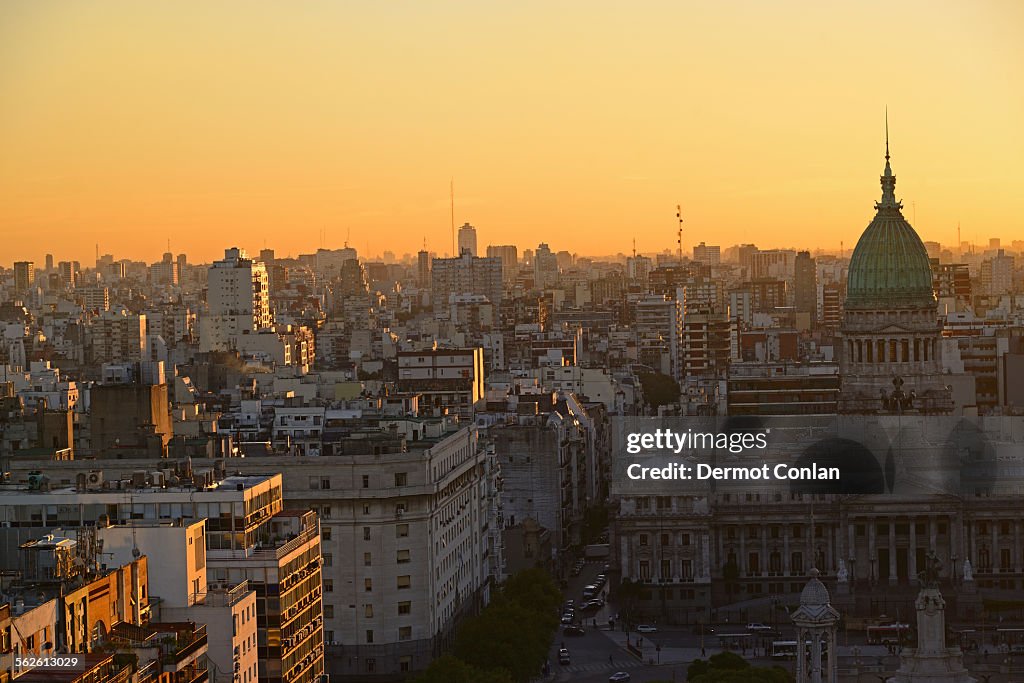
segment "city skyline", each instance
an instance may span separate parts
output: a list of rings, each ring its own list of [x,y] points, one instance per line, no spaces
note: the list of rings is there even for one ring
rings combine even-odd
[[[454,223],[476,225],[480,244],[544,243],[582,255],[631,252],[654,253],[675,247],[675,205],[682,204],[685,253],[705,242],[851,251],[872,212],[884,150],[883,110],[889,106],[894,170],[905,215],[924,240],[954,245],[959,222],[964,242],[1024,239],[1022,184],[1024,97],[1013,85],[1013,65],[1024,62],[1013,28],[1024,24],[1024,9],[1013,3],[991,2],[941,10],[925,3],[872,3],[842,10],[791,2],[723,8],[648,4],[632,9],[629,23],[609,5],[491,8],[444,4],[394,10],[312,3],[304,13],[247,5],[242,22],[235,4],[187,9],[125,3],[71,7],[47,3],[8,3],[0,11],[0,57],[7,65],[0,83],[13,105],[0,114],[0,224],[11,260],[89,260],[94,250],[152,261],[169,241],[198,261],[214,261],[227,243],[294,254],[347,242],[363,254],[451,250],[450,183],[454,180]],[[44,234],[60,249],[39,243]]]

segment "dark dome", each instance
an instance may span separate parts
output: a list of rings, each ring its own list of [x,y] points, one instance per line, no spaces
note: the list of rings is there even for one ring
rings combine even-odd
[[[883,191],[882,200],[875,205],[876,215],[862,235],[855,248],[850,263],[847,284],[846,307],[864,309],[933,308],[936,304],[932,286],[932,270],[927,252],[918,234],[902,215],[902,204],[895,199],[895,177],[892,173],[887,152],[885,170],[881,180]]]

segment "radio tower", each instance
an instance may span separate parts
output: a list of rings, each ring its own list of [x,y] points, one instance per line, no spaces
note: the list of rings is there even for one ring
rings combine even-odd
[[[450,197],[451,219],[451,223],[452,257],[456,257],[460,255],[456,253],[456,237],[454,213],[454,183],[452,178],[450,182]]]
[[[682,254],[682,228],[683,220],[681,216],[681,205],[677,205],[677,213],[676,215],[678,223],[677,237],[678,255],[678,260],[680,267],[683,263]]]

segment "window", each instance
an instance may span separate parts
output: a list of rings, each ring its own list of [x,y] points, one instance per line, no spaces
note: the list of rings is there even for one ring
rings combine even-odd
[[[670,560],[666,559],[661,561],[660,566],[660,576],[659,578],[663,581],[668,581],[671,577],[671,567]]]
[[[400,671],[403,672],[409,672],[411,669],[411,656],[402,656],[399,661]]]
[[[365,632],[366,639],[366,643],[371,644],[369,643],[373,643],[373,636],[374,638],[373,630],[369,629]],[[368,662],[368,667],[369,665],[369,660]]]
[[[648,561],[640,561],[639,568],[640,580],[645,581],[650,581],[650,566]]]
[[[397,589],[406,589],[410,588],[411,584],[411,579],[410,575],[401,575],[397,577]]]
[[[397,551],[397,564],[406,563],[410,562],[410,551],[407,549],[402,549]]]
[[[333,604],[324,604],[323,606],[324,610],[324,614],[325,618],[334,618],[334,608]]]
[[[394,474],[395,486],[398,487],[407,486],[407,472],[399,472]]]
[[[364,540],[371,540],[371,528],[369,527],[363,527],[363,536]]]
[[[666,533],[662,533],[660,536],[660,542],[662,546],[666,546],[670,545],[670,535]]]
[[[322,539],[326,541],[331,540],[332,531],[331,527],[322,527],[321,531]]]
[[[332,566],[333,562],[333,555],[330,553],[322,553],[323,566]]]
[[[647,546],[648,544],[648,535],[646,534],[640,534],[639,537],[639,545],[642,546]]]
[[[365,515],[369,515],[371,512],[371,507],[369,503],[364,503],[362,506],[362,513]]]
[[[397,524],[396,527],[396,537],[404,538],[409,536],[409,524]]]
[[[333,592],[333,579],[323,579],[323,588],[324,592]]]
[[[364,618],[373,618],[373,604],[364,604]]]
[[[411,626],[403,626],[398,628],[398,639],[401,641],[410,640],[412,636],[412,631]]]
[[[365,488],[369,488],[369,475],[362,475],[362,488],[367,489]]]
[[[371,552],[364,552],[363,556],[364,566],[371,566],[372,562]]]
[[[322,477],[320,481],[320,488],[325,490],[329,490],[331,488],[330,483],[330,479],[326,477]]]
[[[683,533],[682,536],[682,545],[685,546],[689,546],[691,543],[691,537],[689,533]]]
[[[331,505],[325,505],[320,508],[320,514],[321,518],[326,519],[331,519]]]
[[[316,490],[320,488],[320,479],[312,475],[309,479],[309,488],[312,490]]]
[[[399,615],[407,615],[411,613],[411,602],[407,601],[399,602],[397,610]]]
[[[364,589],[367,593],[372,591],[372,578],[368,577],[364,579]]]

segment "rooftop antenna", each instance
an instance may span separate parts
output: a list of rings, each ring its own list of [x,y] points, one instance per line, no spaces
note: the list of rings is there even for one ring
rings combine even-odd
[[[677,215],[676,213],[678,224],[677,238],[678,252],[678,260],[680,265],[682,265],[682,228],[683,220],[681,216],[681,205],[677,204]]]
[[[451,229],[452,251],[452,256],[457,258],[456,247],[456,238],[454,212],[454,182],[452,177],[450,183],[450,205]]]
[[[633,244],[632,253],[632,254],[635,260],[636,257],[636,241],[634,236],[632,243]]]
[[[844,243],[841,239],[840,246],[840,258],[841,260],[844,256]]]
[[[348,246],[350,237],[351,230],[350,225],[347,229],[346,238],[344,244],[344,246],[347,250]]]
[[[957,253],[962,257],[961,226],[960,222],[958,219],[957,232]]]

